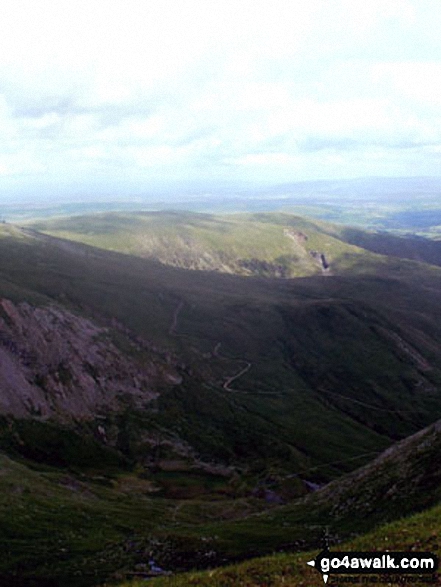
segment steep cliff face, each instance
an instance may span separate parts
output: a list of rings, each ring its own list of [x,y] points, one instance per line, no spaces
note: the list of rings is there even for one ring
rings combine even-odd
[[[123,402],[131,402],[138,406],[145,405],[158,395],[158,386],[179,382],[179,377],[173,367],[153,356],[137,360],[121,352],[112,341],[108,329],[98,326],[86,318],[75,315],[62,308],[53,306],[34,307],[26,303],[15,304],[9,300],[1,299],[0,307],[0,413],[21,417],[53,417],[59,420],[93,417],[101,410],[117,410]],[[129,341],[135,351],[140,351],[139,343]]]

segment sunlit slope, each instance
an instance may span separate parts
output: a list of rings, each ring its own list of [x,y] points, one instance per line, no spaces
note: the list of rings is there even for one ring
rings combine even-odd
[[[70,239],[106,249],[158,260],[165,264],[190,269],[214,270],[226,273],[272,277],[288,277],[305,276],[340,271],[348,265],[347,258],[351,256],[369,258],[370,254],[325,232],[319,223],[288,215],[270,214],[216,216],[181,212],[142,212],[129,214],[113,213],[55,219],[39,222],[32,225],[34,229],[59,237]]]
[[[190,269],[212,270],[241,275],[253,275],[269,277],[293,277],[324,274],[359,273],[365,271],[368,265],[379,262],[376,253],[441,265],[441,248],[438,242],[423,238],[401,237],[349,228],[287,214],[272,213],[227,215],[221,216],[180,212],[155,212],[119,213],[115,212],[45,220],[29,225],[35,229],[53,235],[106,249],[157,260],[165,264]]]

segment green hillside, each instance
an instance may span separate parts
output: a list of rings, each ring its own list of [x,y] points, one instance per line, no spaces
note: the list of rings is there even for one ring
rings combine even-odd
[[[332,544],[338,544],[351,536],[362,534],[386,523],[434,506],[441,501],[441,476],[436,460],[441,446],[441,422],[434,425],[396,444],[365,466],[343,476],[315,492],[290,504],[240,520],[232,521],[221,521],[215,525],[203,525],[197,528],[198,536],[215,537],[210,543],[210,548],[217,553],[219,558],[238,559],[278,550],[307,550],[317,544],[326,531]],[[156,557],[166,566],[170,566],[171,559],[158,547]],[[176,545],[174,555],[178,560],[184,558]],[[194,531],[186,530],[189,536],[195,537]]]
[[[329,264],[344,265],[343,258],[345,254],[360,255],[366,253],[325,233],[318,222],[309,221],[290,215],[269,214],[214,216],[206,214],[163,212],[143,212],[130,214],[112,213],[73,217],[43,221],[32,224],[32,228],[59,237],[77,241],[106,249],[158,260],[165,264],[188,269],[214,270],[226,273],[272,277],[294,277],[321,274]],[[324,266],[321,258],[321,254],[325,255]]]
[[[154,587],[298,587],[303,586],[320,587],[324,585],[322,576],[306,563],[316,557],[322,546],[318,545],[314,551],[295,554],[279,554],[268,557],[259,558],[238,564],[203,572],[188,573],[164,578],[151,579],[148,584]],[[441,506],[437,505],[427,511],[381,527],[361,537],[343,543],[331,548],[331,552],[344,551],[363,552],[382,551],[409,552],[413,551],[430,552],[440,557],[441,553],[439,538],[441,534]],[[407,580],[407,584],[431,584],[440,585],[437,573],[418,576],[400,575],[402,582]],[[384,578],[377,575],[370,575],[368,584],[376,586],[385,585]],[[145,581],[134,580],[120,584],[120,587],[138,587],[145,585]],[[340,585],[344,576],[331,576],[327,585]],[[392,585],[398,577],[389,576]],[[357,581],[357,575],[350,575]]]
[[[48,307],[71,329],[75,315],[102,341],[110,339],[134,370],[153,363],[159,374],[173,373],[173,381],[156,385],[157,394],[141,407],[122,394],[118,408],[101,409],[95,418],[45,419],[30,409],[24,417],[5,413],[0,419],[1,497],[4,557],[0,557],[0,579],[18,587],[52,585],[90,586],[135,572],[149,552],[166,568],[180,569],[220,564],[285,548],[312,548],[330,520],[335,519],[334,535],[343,538],[398,516],[433,505],[439,499],[439,484],[428,454],[415,471],[400,467],[394,472],[398,486],[393,508],[384,488],[394,481],[375,465],[367,473],[308,496],[312,484],[324,484],[369,462],[395,441],[407,437],[440,417],[441,349],[440,267],[373,253],[347,245],[328,227],[302,220],[263,216],[250,219],[250,231],[278,230],[290,242],[283,230],[294,230],[314,273],[297,279],[280,279],[274,272],[264,273],[265,278],[217,271],[191,271],[124,252],[111,251],[4,224],[0,228],[0,299],[6,299],[11,314],[0,313],[5,328],[0,338],[0,351],[28,377],[37,355],[38,336],[33,347],[26,315],[44,316]],[[71,365],[54,361],[50,377],[73,393]],[[243,220],[230,219],[225,230],[231,245],[239,241]],[[329,244],[330,268],[325,271],[307,247],[321,254]],[[195,224],[198,233],[210,220],[183,216],[175,223]],[[373,517],[365,508],[374,493],[377,515]],[[398,481],[414,475],[419,481],[402,489]],[[98,378],[96,365],[87,363],[85,376]],[[213,219],[213,241],[222,233],[218,219]],[[44,376],[30,382],[45,392]],[[259,260],[258,242],[257,235],[250,253]],[[130,241],[132,218],[123,230]],[[30,341],[24,353],[21,340]]]
[[[366,466],[299,500],[284,506],[264,505],[255,497],[220,497],[221,481],[212,474],[205,473],[205,482],[210,483],[211,493],[190,499],[169,499],[157,491],[160,478],[112,469],[105,462],[74,471],[9,458],[0,452],[0,515],[2,552],[9,554],[0,558],[0,580],[6,585],[28,586],[64,585],[74,587],[101,584],[104,580],[148,574],[148,560],[174,572],[195,567],[202,568],[275,551],[295,552],[321,549],[323,537],[326,532],[332,549],[356,548],[369,550],[414,548],[439,552],[439,505],[441,481],[437,460],[441,439],[439,423],[392,447]],[[159,585],[211,584],[221,585],[238,580],[251,585],[280,584],[283,576],[293,581],[310,576],[302,566],[310,555],[287,554],[260,561],[253,561],[225,570],[210,571],[208,575],[185,575],[159,581]],[[427,512],[385,527],[385,521],[396,520],[426,508]],[[367,532],[371,533],[347,544],[340,542]],[[223,479],[224,488],[233,486]]]
[[[378,259],[372,252],[441,265],[441,246],[439,242],[423,238],[403,237],[349,228],[281,213],[233,214],[220,216],[179,212],[159,212],[119,213],[115,212],[44,220],[30,224],[32,228],[58,237],[76,241],[106,249],[157,260],[165,264],[190,269],[211,270],[242,275],[253,275],[269,277],[294,277],[325,274],[339,274],[346,271],[357,272],[364,271],[367,264],[378,263]]]
[[[274,458],[274,466],[287,470],[297,466],[314,479],[325,479],[358,465],[395,439],[403,437],[430,423],[440,411],[439,380],[441,325],[438,298],[441,271],[408,262],[390,262],[382,257],[376,266],[378,275],[353,275],[292,280],[263,280],[169,268],[150,261],[20,232],[21,236],[0,239],[1,255],[2,295],[15,300],[23,299],[34,303],[55,302],[107,324],[114,320],[155,344],[171,350],[182,363],[182,384],[158,396],[157,411],[139,415],[139,430],[153,422],[188,441],[204,458],[263,467]],[[342,465],[321,467],[338,459]],[[307,473],[320,465],[320,473]]]

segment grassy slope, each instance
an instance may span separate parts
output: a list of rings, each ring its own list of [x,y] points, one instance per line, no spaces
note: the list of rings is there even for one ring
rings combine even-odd
[[[316,550],[307,553],[293,554],[280,554],[252,560],[232,566],[196,573],[190,573],[151,580],[149,584],[153,587],[279,587],[312,587],[324,585],[322,576],[305,563],[316,557],[322,546],[318,544]],[[425,512],[383,526],[365,535],[332,548],[331,551],[356,551],[360,552],[385,551],[408,551],[432,552],[441,558],[441,546],[439,540],[441,533],[441,506],[437,505]],[[123,583],[119,587],[138,587],[145,584],[145,581],[132,581]],[[331,574],[328,585],[342,584],[337,580],[342,576],[334,578]],[[370,581],[369,585],[385,585],[384,580]],[[431,584],[441,585],[441,581],[438,574],[438,580]]]
[[[74,475],[71,471],[14,461],[0,453],[0,523],[2,530],[0,544],[7,557],[0,557],[0,579],[6,584],[45,586],[50,584],[77,587],[96,584],[108,577],[129,576],[152,558],[164,568],[178,569],[210,566],[281,549],[288,551],[318,548],[326,530],[333,546],[348,537],[420,509],[433,506],[440,500],[441,480],[437,462],[441,440],[441,427],[439,423],[393,447],[372,463],[291,505],[278,507],[259,513],[261,506],[257,499],[221,499],[212,492],[210,501],[203,497],[177,501],[164,498],[154,490],[158,479],[141,478],[132,472],[107,471],[95,466]],[[225,577],[221,568],[211,574],[220,582],[225,579],[258,580],[280,580],[281,568],[289,559],[305,560],[299,556],[275,558],[264,562],[251,562],[229,570]],[[380,548],[384,541],[381,530],[364,540],[364,549]],[[286,569],[287,577],[296,577],[298,569]],[[419,536],[408,532],[407,537],[416,543]],[[260,575],[263,564],[268,564],[268,574]],[[178,586],[191,578],[175,579]],[[207,574],[190,580],[207,580]],[[432,528],[427,539],[435,537]]]
[[[96,584],[119,570],[130,570],[143,561],[156,542],[156,537],[184,525],[194,527],[204,520],[241,517],[261,509],[263,504],[252,498],[231,499],[216,493],[215,483],[221,482],[212,475],[199,476],[197,483],[210,484],[211,502],[204,496],[183,501],[165,498],[159,490],[162,478],[148,479],[140,477],[134,472],[112,469],[96,462],[94,467],[79,469],[51,467],[9,457],[0,452],[0,545],[2,554],[0,558],[0,581],[1,585],[40,586],[57,585],[83,587]]]
[[[227,558],[238,558],[246,552],[257,554],[282,547],[287,548],[294,545],[303,549],[311,547],[326,530],[335,542],[339,542],[346,537],[369,530],[378,525],[437,504],[441,498],[441,475],[436,461],[441,447],[441,421],[434,425],[398,443],[365,466],[333,482],[302,500],[244,520],[220,523],[215,527],[206,526],[197,530],[207,536],[216,535],[218,540],[211,545],[228,554]]]
[[[51,219],[32,223],[33,228],[50,234],[107,249],[159,260],[164,263],[180,267],[196,269],[210,269],[237,274],[294,277],[319,274],[321,270],[320,263],[311,256],[311,251],[324,253],[333,273],[362,270],[366,262],[379,262],[372,253],[376,253],[441,265],[441,244],[436,241],[422,238],[400,237],[384,233],[349,228],[287,214],[277,213],[243,214],[216,216],[205,214],[162,212],[143,212],[139,213],[112,213]]]
[[[204,214],[161,212],[132,214],[111,213],[35,222],[33,228],[55,236],[81,242],[106,249],[158,260],[166,264],[186,268],[216,270],[234,274],[294,277],[321,274],[321,263],[311,256],[310,251],[324,252],[331,263],[338,262],[342,264],[343,255],[367,256],[367,252],[343,242],[324,230],[320,223],[305,220],[294,216],[279,214],[266,214],[215,216]],[[302,239],[302,234],[307,236],[307,240]],[[285,231],[292,231],[291,236]]]

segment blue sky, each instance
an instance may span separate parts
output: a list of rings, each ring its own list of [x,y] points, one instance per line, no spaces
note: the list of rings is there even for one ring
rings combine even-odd
[[[255,186],[308,180],[382,176],[441,176],[441,4],[440,0],[275,0],[268,1],[214,0],[87,0],[3,0],[2,5],[2,33],[0,37],[0,198],[23,195],[39,198],[48,197],[140,194],[194,184],[205,186],[250,184]]]

